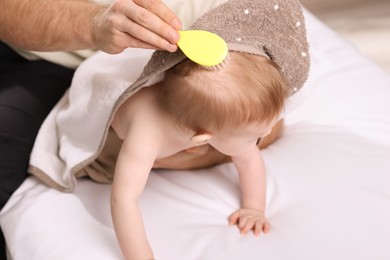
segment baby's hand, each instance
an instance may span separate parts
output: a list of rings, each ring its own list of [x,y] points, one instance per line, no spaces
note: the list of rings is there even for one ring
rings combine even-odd
[[[229,216],[228,220],[230,225],[236,224],[240,230],[240,234],[246,234],[252,229],[255,236],[259,236],[261,232],[268,233],[270,229],[270,225],[265,217],[263,212],[259,210],[252,209],[246,208],[241,208],[233,213],[233,214]]]

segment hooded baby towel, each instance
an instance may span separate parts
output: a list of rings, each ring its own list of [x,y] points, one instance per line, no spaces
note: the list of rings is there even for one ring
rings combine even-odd
[[[76,184],[76,176],[97,158],[105,146],[112,118],[120,104],[140,89],[162,80],[165,71],[186,58],[182,52],[171,53],[164,51],[153,52],[149,50],[129,49],[118,55],[110,55],[100,52],[90,58],[77,69],[70,89],[49,115],[40,129],[31,157],[29,172],[37,176],[47,184],[60,190],[69,192],[73,190]],[[287,80],[291,97],[302,87],[308,76],[310,60],[303,15],[299,1],[293,0],[274,1],[268,0],[171,0],[168,4],[185,23],[192,25],[187,29],[197,29],[206,30],[220,35],[228,44],[229,50],[237,51],[266,56],[278,64]],[[198,5],[202,8],[192,8]]]

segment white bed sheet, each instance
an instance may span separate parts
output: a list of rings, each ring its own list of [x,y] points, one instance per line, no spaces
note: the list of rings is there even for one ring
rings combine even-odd
[[[390,259],[390,76],[356,51],[353,47],[324,25],[309,13],[305,12],[312,57],[312,70],[304,91],[309,95],[305,103],[286,117],[286,124],[282,136],[278,141],[263,152],[267,167],[267,214],[272,225],[270,234],[257,237],[251,235],[240,236],[235,226],[227,226],[227,216],[239,207],[239,189],[235,172],[231,163],[200,171],[156,171],[152,173],[140,202],[149,239],[158,260],[225,260],[254,259],[345,260]],[[71,194],[62,193],[46,187],[31,176],[16,192],[1,213],[0,223],[5,235],[11,257],[16,260],[50,260],[121,259],[111,222],[109,204],[110,185],[97,184],[89,180],[80,180],[75,192]]]

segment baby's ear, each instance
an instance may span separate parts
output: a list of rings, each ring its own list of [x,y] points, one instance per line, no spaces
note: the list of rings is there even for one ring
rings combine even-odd
[[[204,132],[200,133],[196,133],[190,138],[191,142],[195,145],[199,145],[207,143],[207,141],[211,139],[212,138],[212,134],[207,132]]]

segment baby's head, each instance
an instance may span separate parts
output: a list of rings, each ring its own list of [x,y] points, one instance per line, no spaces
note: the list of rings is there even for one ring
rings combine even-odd
[[[208,70],[188,60],[183,61],[167,71],[165,75],[163,84],[165,99],[168,109],[179,126],[197,132],[208,132],[213,133],[228,128],[233,128],[253,124],[265,124],[273,122],[282,112],[288,93],[287,85],[277,65],[272,61],[264,57],[240,52],[230,52],[222,68],[214,70]]]

